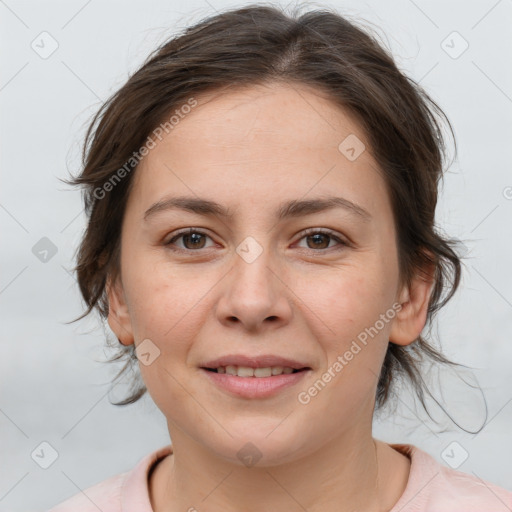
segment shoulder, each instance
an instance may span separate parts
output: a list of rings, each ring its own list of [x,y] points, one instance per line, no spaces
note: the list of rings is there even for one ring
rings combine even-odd
[[[435,510],[437,512],[452,512],[458,510],[464,510],[464,512],[506,512],[512,510],[512,492],[484,480],[475,475],[462,472],[441,464],[426,452],[413,445],[407,444],[391,444],[393,448],[408,456],[411,460],[411,465],[409,479],[404,493],[390,512],[419,512]]]
[[[151,469],[157,462],[172,452],[172,446],[169,445],[158,449],[140,459],[134,468],[106,479],[81,491],[53,507],[46,512],[96,512],[100,511],[105,512],[152,512],[148,489],[148,475]]]
[[[126,472],[111,477],[87,488],[53,507],[47,512],[98,512],[98,508],[104,512],[121,512],[121,491],[128,472]]]

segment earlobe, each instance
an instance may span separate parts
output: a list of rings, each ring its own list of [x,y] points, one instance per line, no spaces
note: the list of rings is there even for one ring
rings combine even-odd
[[[413,343],[421,333],[426,323],[429,303],[431,294],[434,284],[434,275],[435,269],[431,267],[427,278],[422,274],[417,274],[408,288],[403,290],[400,299],[401,307],[393,321],[389,339],[393,343],[404,346]]]
[[[117,337],[120,343],[127,346],[133,344],[134,340],[129,312],[124,296],[121,283],[117,280],[113,283],[110,278],[107,279],[106,290],[109,304],[108,323],[111,329]]]

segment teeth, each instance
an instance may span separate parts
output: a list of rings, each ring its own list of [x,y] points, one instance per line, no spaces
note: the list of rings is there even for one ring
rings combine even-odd
[[[256,368],[253,373],[255,377],[268,377],[272,376],[272,369],[271,367],[268,367],[264,368]]]
[[[227,366],[225,367],[226,371],[226,374],[231,375],[237,375],[237,367],[233,366]]]
[[[253,368],[240,366],[241,367],[238,367],[237,375],[241,377],[253,377],[254,375],[254,370]]]
[[[217,373],[221,374],[225,374],[242,377],[267,377],[284,374],[290,374],[294,372],[293,368],[289,367],[283,367],[279,366],[271,367],[259,368],[255,368],[239,366],[234,366],[230,365],[225,367],[220,367],[216,369]]]

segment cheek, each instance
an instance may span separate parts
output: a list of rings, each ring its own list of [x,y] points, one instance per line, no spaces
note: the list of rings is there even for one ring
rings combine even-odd
[[[337,376],[333,380],[334,387],[340,386],[361,387],[360,392],[364,394],[364,388],[371,389],[373,381],[377,378],[387,347],[394,311],[390,310],[393,300],[392,272],[386,273],[380,261],[368,259],[364,264],[339,269],[331,274],[330,279],[318,280],[306,303],[314,314],[308,313],[312,325],[316,325],[314,337],[322,343],[325,356],[325,370]],[[306,283],[302,282],[302,296],[306,296]]]
[[[317,317],[316,323],[323,323],[333,337],[342,340],[355,336],[363,329],[372,325],[387,308],[392,304],[394,289],[390,272],[385,271],[380,261],[369,257],[356,263],[333,269],[323,277],[319,275],[305,277],[294,287],[298,295]]]
[[[167,261],[152,262],[148,257],[144,258],[140,257],[132,260],[126,271],[126,286],[130,299],[130,314],[134,331],[137,340],[153,337],[160,340],[177,338],[172,333],[180,332],[180,337],[187,337],[187,331],[193,330],[197,322],[193,319],[201,309],[209,291],[212,285],[206,274],[200,272],[196,269],[192,272],[182,267],[178,268]]]
[[[201,300],[211,286],[205,286],[204,278],[186,276],[170,271],[168,265],[154,265],[151,270],[133,274],[130,283],[131,296],[135,299],[131,303],[130,312],[136,344],[148,339],[157,347],[157,357],[150,365],[144,365],[141,358],[139,365],[141,375],[151,397],[162,411],[178,410],[187,417],[187,409],[191,406],[190,399],[186,386],[188,369],[185,363],[189,351],[201,327],[201,317],[205,307]]]

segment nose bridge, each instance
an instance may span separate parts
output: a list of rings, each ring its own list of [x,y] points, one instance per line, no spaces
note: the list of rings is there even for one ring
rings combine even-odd
[[[271,252],[268,245],[264,246],[254,237],[248,235],[236,248],[236,256],[234,260],[235,270],[232,284],[236,285],[240,283],[243,292],[244,286],[248,295],[266,295],[265,299],[268,301],[273,294],[273,279],[275,279],[274,272],[271,271],[272,263]],[[264,297],[259,297],[260,301]]]
[[[278,262],[272,257],[273,253],[267,246],[263,246],[255,237],[247,236],[235,249],[236,253],[233,259],[233,267],[218,306],[218,312],[221,322],[237,320],[249,329],[254,329],[267,319],[284,321],[288,321],[291,314],[291,309],[286,296],[285,288],[277,276],[277,268]]]

